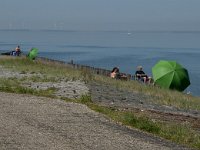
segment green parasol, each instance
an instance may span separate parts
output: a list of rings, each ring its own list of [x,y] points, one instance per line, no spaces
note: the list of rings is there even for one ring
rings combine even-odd
[[[37,57],[38,51],[38,49],[36,48],[32,48],[29,53],[28,56],[29,59],[33,60]]]
[[[155,83],[161,87],[166,88],[179,90],[177,91],[183,91],[190,85],[189,74],[188,76],[188,71],[175,61],[169,61],[161,60],[152,68],[152,72]]]

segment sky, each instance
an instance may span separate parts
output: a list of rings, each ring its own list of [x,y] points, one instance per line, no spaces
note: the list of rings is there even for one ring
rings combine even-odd
[[[168,30],[172,31],[181,30],[200,31],[200,0],[0,0],[0,29],[52,29],[75,30],[124,30],[128,31],[147,30]]]

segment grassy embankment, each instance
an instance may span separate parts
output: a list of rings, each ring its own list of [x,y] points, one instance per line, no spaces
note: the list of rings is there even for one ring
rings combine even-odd
[[[69,80],[82,80],[88,82],[95,81],[104,84],[109,84],[116,87],[149,95],[151,97],[150,101],[157,104],[171,106],[186,110],[190,109],[200,111],[200,98],[195,97],[188,95],[183,94],[175,91],[165,90],[155,87],[145,86],[133,81],[128,82],[112,80],[109,78],[97,75],[92,75],[89,71],[83,70],[75,70],[70,68],[64,67],[60,64],[39,62],[40,61],[31,61],[26,59],[16,58],[0,58],[0,65],[10,70],[17,71],[21,74],[30,74],[34,75],[21,78],[13,77],[8,78],[4,77],[0,77],[0,91],[9,92],[30,94],[38,96],[55,97],[53,94],[57,89],[53,88],[50,88],[46,90],[38,90],[27,88],[22,86],[22,83],[29,82],[56,82],[62,79]],[[71,101],[84,104],[92,109],[105,115],[116,121],[129,126],[138,128],[144,131],[149,132],[164,138],[168,139],[177,143],[184,144],[196,148],[200,149],[200,133],[195,131],[190,124],[184,122],[182,123],[177,123],[169,121],[157,120],[152,119],[148,114],[140,113],[135,114],[134,112],[121,110],[114,108],[100,106],[92,102],[90,95],[86,96],[82,96],[82,98],[78,100],[74,100],[63,98],[62,99],[67,101]]]

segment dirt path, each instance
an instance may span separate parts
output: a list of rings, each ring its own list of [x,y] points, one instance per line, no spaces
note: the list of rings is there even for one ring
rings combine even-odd
[[[58,100],[38,97],[4,93],[0,93],[0,149],[12,150],[15,149],[38,149],[75,150],[130,150],[143,150],[147,149],[160,150],[174,149],[176,150],[185,148],[141,132],[137,130],[127,128],[114,123],[107,119],[103,116],[89,109],[84,105],[72,103],[68,103]]]

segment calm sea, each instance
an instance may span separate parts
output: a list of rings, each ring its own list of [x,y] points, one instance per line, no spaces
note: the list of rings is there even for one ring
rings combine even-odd
[[[135,31],[131,32],[115,31],[96,32],[70,31],[34,30],[0,30],[0,51],[9,51],[14,49],[19,43],[23,52],[28,52],[31,47],[37,47],[39,50],[39,56],[43,56],[68,62],[73,59],[73,62],[102,68],[111,69],[115,66],[119,67],[121,72],[134,74],[137,66],[141,64],[147,74],[151,75],[151,68],[160,60],[175,60],[177,61],[188,70],[190,76],[191,84],[186,90],[186,92],[191,92],[192,95],[200,96],[200,69],[199,65],[200,61],[200,32],[149,32]]]

